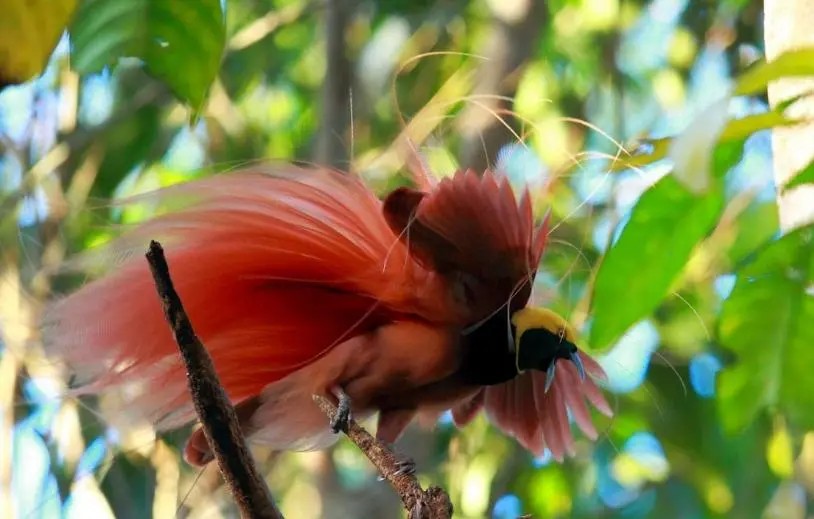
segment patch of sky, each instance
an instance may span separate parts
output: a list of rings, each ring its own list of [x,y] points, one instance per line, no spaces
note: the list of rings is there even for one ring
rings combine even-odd
[[[12,495],[16,502],[16,509],[20,517],[59,517],[61,504],[55,478],[50,472],[50,456],[48,448],[42,436],[34,427],[32,422],[25,420],[14,426],[13,441],[12,466],[11,483]]]
[[[660,341],[659,334],[654,324],[648,320],[644,320],[635,325],[606,353],[597,359],[609,377],[606,384],[611,391],[619,393],[628,393],[639,387],[644,381],[652,354],[657,348]]]
[[[21,165],[12,154],[7,154],[0,157],[0,192],[11,192],[19,188],[22,180],[22,174]]]
[[[733,274],[724,274],[724,275],[717,276],[713,282],[713,287],[716,294],[722,301],[729,297],[734,287],[736,280],[736,276]]]
[[[689,376],[691,385],[694,391],[700,396],[704,398],[712,398],[715,394],[717,373],[722,369],[722,363],[717,357],[710,353],[705,352],[697,355],[692,358],[689,365]]]
[[[79,111],[78,116],[81,123],[90,126],[94,126],[105,122],[111,114],[116,95],[116,84],[107,68],[100,73],[91,75],[85,78],[80,92]]]
[[[746,191],[753,191],[757,194],[756,199],[761,202],[774,200],[776,193],[773,175],[773,169],[771,143],[771,134],[767,131],[762,131],[751,136],[745,141],[743,159],[726,175],[726,193],[729,198]]]
[[[53,421],[59,409],[61,402],[55,392],[54,384],[50,379],[38,378],[32,378],[25,381],[22,386],[23,395],[25,400],[31,407],[31,411],[26,420],[33,429],[42,435],[46,435],[50,433]]]
[[[664,476],[669,469],[669,467],[664,450],[659,440],[652,434],[648,432],[639,432],[632,435],[625,443],[622,451],[630,456],[643,466],[655,477],[660,478]]]
[[[206,128],[205,124],[201,119],[193,130],[186,126],[182,127],[173,139],[163,159],[164,164],[171,169],[179,171],[193,171],[201,168],[204,164],[206,157]]]
[[[624,36],[617,54],[617,65],[619,69],[631,75],[638,76],[660,67],[665,63],[671,38],[683,12],[687,5],[687,0],[653,0],[629,31]]]
[[[629,211],[619,221],[614,221],[610,215],[605,214],[596,222],[592,231],[592,242],[597,250],[604,253],[607,249],[608,245],[613,246],[618,240],[630,217]]]
[[[592,205],[601,205],[606,203],[612,194],[614,181],[613,173],[608,173],[608,164],[604,161],[585,161],[576,170],[571,182],[576,191],[578,199]]]
[[[505,174],[509,179],[511,184],[516,188],[526,185],[540,185],[547,180],[549,173],[547,168],[542,162],[535,152],[525,145],[517,143],[512,143],[504,146],[499,150],[495,164],[495,170]]]
[[[106,458],[108,451],[108,444],[105,437],[101,436],[93,440],[86,448],[82,454],[77,465],[75,478],[78,479],[92,475],[99,467]]]
[[[553,456],[550,450],[546,448],[541,456],[535,457],[532,463],[535,468],[540,468],[549,465],[553,460]]]
[[[522,515],[522,503],[518,496],[511,494],[505,494],[496,500],[493,508],[492,515],[492,519],[515,519]]]
[[[656,437],[648,432],[637,432],[628,439],[620,451],[610,463],[602,465],[598,475],[597,491],[601,500],[610,508],[624,509],[625,515],[640,517],[650,512],[655,503],[654,490],[644,485],[649,481],[663,481],[670,469],[662,445]]]
[[[45,220],[48,214],[49,207],[47,197],[42,188],[35,188],[32,195],[23,197],[19,207],[18,216],[18,227],[29,227],[37,224]]]
[[[11,85],[0,91],[0,131],[9,137],[13,142],[18,143],[22,142],[28,129],[34,109],[33,109],[35,93],[34,85],[31,82],[19,85]]]

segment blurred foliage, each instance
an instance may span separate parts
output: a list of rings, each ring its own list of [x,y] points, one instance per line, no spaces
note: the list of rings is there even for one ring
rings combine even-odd
[[[380,193],[404,182],[406,137],[413,141],[430,168],[442,176],[468,164],[465,149],[491,149],[487,140],[499,139],[499,153],[485,158],[517,182],[532,185],[537,215],[551,207],[555,226],[536,286],[537,301],[573,318],[607,371],[616,414],[596,444],[579,439],[577,456],[561,465],[530,456],[480,418],[460,432],[444,417],[433,431],[411,430],[398,447],[417,458],[421,479],[448,488],[460,517],[708,517],[805,517],[814,502],[814,423],[812,335],[813,228],[779,232],[768,128],[795,122],[766,104],[765,87],[775,77],[814,74],[812,50],[797,51],[762,65],[761,1],[753,0],[538,0],[544,14],[531,21],[519,19],[520,0],[437,0],[377,2],[349,1],[344,53],[352,64],[352,96],[342,96],[354,125],[330,133],[351,151],[348,169],[362,173]],[[111,207],[110,200],[265,160],[314,160],[324,106],[325,65],[338,51],[327,47],[324,3],[301,0],[80,1],[72,23],[66,20],[73,3],[0,0],[0,79],[20,83],[0,92],[0,517],[233,517],[234,511],[214,469],[194,473],[178,456],[187,430],[158,437],[146,423],[123,428],[100,419],[104,410],[127,402],[64,399],[65,380],[37,346],[36,319],[43,302],[83,281],[48,276],[65,257],[108,239],[118,226],[148,217],[150,208]],[[356,449],[343,441],[326,453],[257,453],[287,517],[394,517],[399,503]],[[499,91],[479,92],[509,55],[522,57]],[[68,27],[43,71],[53,27]],[[788,186],[813,182],[811,165]],[[512,129],[496,136],[486,128],[503,124]]]

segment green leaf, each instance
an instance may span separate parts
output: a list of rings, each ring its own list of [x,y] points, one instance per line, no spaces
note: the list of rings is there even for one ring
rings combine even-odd
[[[111,197],[118,185],[135,166],[146,159],[161,134],[160,117],[160,106],[146,105],[138,110],[130,117],[111,127],[100,140],[104,148],[104,158],[100,164],[98,177],[92,188],[91,196],[103,198]]]
[[[631,169],[638,169],[651,164],[666,157],[673,139],[674,138],[668,137],[656,139],[643,139],[638,142],[635,149],[630,157],[623,156],[613,162],[610,167],[610,172],[616,172]]]
[[[746,139],[721,141],[713,150],[711,159],[712,173],[715,178],[722,178],[743,159],[744,150]]]
[[[753,421],[758,411],[765,407],[776,408],[786,413],[795,424],[808,428],[814,427],[814,394],[807,385],[800,383],[809,379],[814,361],[814,290],[814,226],[808,226],[794,231],[763,248],[749,263],[739,270],[733,291],[723,305],[718,332],[720,343],[737,355],[736,364],[721,373],[719,388],[719,415],[726,430],[735,433]]]
[[[75,69],[84,74],[96,72],[124,57],[134,57],[142,59],[151,73],[168,84],[177,97],[190,104],[196,111],[202,108],[207,92],[219,69],[225,43],[224,17],[219,0],[188,0],[176,2],[161,0],[83,0],[71,29],[73,47],[72,62]]]
[[[0,57],[0,88],[6,85],[20,83],[30,79],[42,72],[76,8],[77,0],[1,0],[0,5]]]
[[[667,294],[682,271],[693,249],[711,231],[723,207],[724,200],[721,182],[714,182],[711,190],[703,196],[696,196],[683,187],[672,175],[667,175],[644,193],[635,207],[617,242],[608,252],[601,264],[596,276],[592,306],[593,323],[591,327],[590,344],[592,348],[603,348],[615,341],[631,326],[654,311]]]
[[[782,126],[790,126],[803,122],[798,119],[791,119],[776,111],[771,111],[747,116],[729,121],[724,128],[718,139],[719,144],[735,141],[742,140],[759,131]],[[637,148],[630,157],[621,157],[611,165],[610,171],[615,172],[630,169],[640,168],[666,158],[672,147],[675,137],[667,137],[656,139],[647,139],[640,141]]]
[[[792,177],[782,188],[785,191],[797,187],[801,185],[814,183],[814,161],[813,161]]]
[[[751,95],[765,92],[770,82],[785,77],[814,76],[814,48],[804,48],[785,52],[770,62],[764,62],[754,67],[745,73],[737,80],[734,95]]]
[[[109,469],[100,482],[100,486],[109,505],[113,511],[114,517],[122,519],[137,519],[151,516],[156,493],[157,479],[156,470],[147,458],[136,455],[120,455],[113,458]]]
[[[752,115],[738,119],[730,120],[720,136],[720,141],[725,142],[744,139],[760,131],[777,127],[788,126],[799,124],[802,120],[789,118],[777,111],[771,111]]]
[[[773,199],[769,201],[753,201],[745,211],[738,215],[733,223],[736,227],[734,240],[727,251],[727,255],[731,264],[740,264],[751,254],[779,232],[779,218],[777,204]]]

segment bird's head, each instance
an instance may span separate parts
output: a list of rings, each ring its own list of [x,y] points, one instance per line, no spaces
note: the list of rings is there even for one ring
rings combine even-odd
[[[556,371],[556,364],[562,358],[574,363],[581,379],[585,379],[585,370],[576,345],[576,334],[572,326],[562,317],[548,309],[542,308],[525,308],[515,312],[512,316],[512,323],[515,328],[515,345],[516,361],[518,372],[533,369],[546,372],[546,391],[553,382]]]

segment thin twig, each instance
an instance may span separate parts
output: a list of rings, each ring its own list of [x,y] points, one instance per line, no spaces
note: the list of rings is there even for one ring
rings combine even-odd
[[[214,454],[221,472],[234,498],[243,519],[283,519],[282,515],[275,505],[268,489],[258,472],[239,427],[235,411],[219,381],[210,357],[195,333],[179,297],[174,288],[162,247],[158,242],[152,241],[146,255],[165,314],[181,353],[186,368],[190,392],[197,414],[208,442]]]
[[[453,508],[448,494],[441,488],[433,486],[424,491],[414,475],[399,473],[398,457],[382,442],[375,438],[355,421],[351,418],[346,434],[351,441],[360,449],[373,464],[381,475],[393,488],[398,494],[407,510],[410,519],[449,519],[452,515]],[[313,399],[324,413],[330,418],[337,412],[336,406],[327,399],[319,395],[314,395]]]

